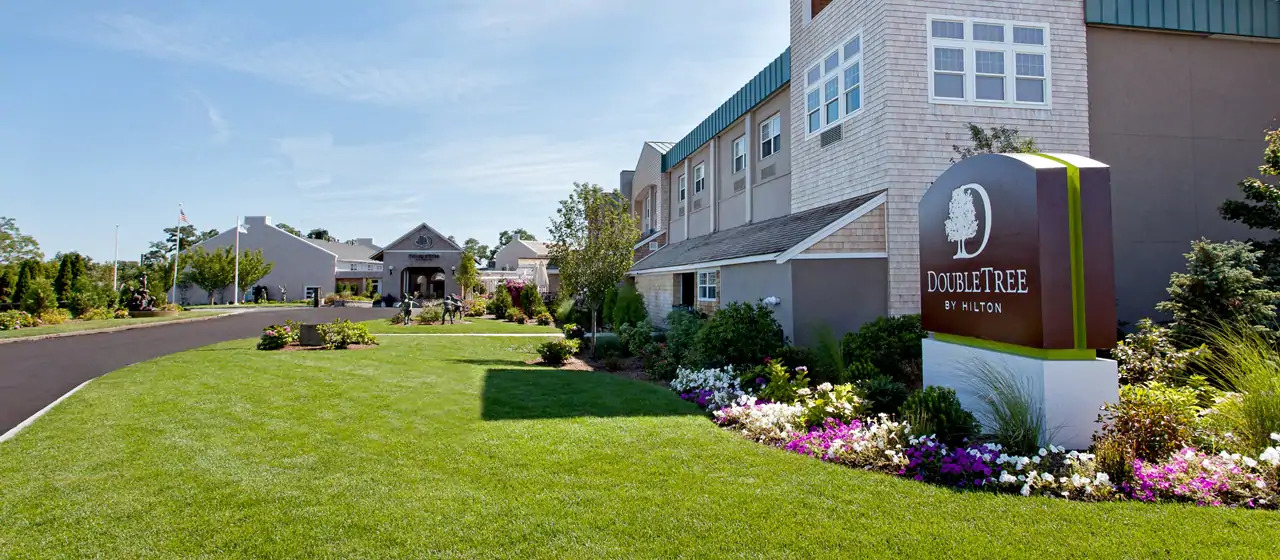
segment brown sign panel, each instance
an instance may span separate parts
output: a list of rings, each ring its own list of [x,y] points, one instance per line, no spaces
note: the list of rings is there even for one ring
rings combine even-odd
[[[1081,347],[1074,325],[1077,310],[1073,301],[1072,232],[1067,165],[1040,156],[1023,154],[973,156],[954,165],[934,182],[921,200],[919,213],[922,305],[922,321],[927,330],[1044,349],[1069,349]],[[1108,297],[1104,303],[1110,310],[1109,337],[1114,342],[1114,297]],[[1094,237],[1103,236],[1110,247],[1109,186],[1105,232],[1095,231]],[[1109,249],[1105,268],[1106,282],[1113,283]],[[1090,277],[1099,279],[1105,270],[1099,265]],[[1107,319],[1100,317],[1090,322],[1090,327]],[[1101,216],[1093,216],[1090,223],[1101,221]],[[1089,344],[1104,344],[1091,338]]]

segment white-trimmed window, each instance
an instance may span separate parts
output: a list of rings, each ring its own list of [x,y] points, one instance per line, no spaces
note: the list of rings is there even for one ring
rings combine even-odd
[[[857,34],[847,39],[829,51],[807,70],[805,78],[806,120],[806,130],[809,136],[841,122],[861,109],[862,105],[861,71],[862,67],[862,52],[861,35]]]
[[[353,271],[357,271],[358,267],[358,263],[350,263],[349,266],[349,270]]]
[[[653,196],[650,195],[645,197],[643,205],[643,229],[645,233],[652,231],[652,218]]]
[[[705,178],[705,164],[700,163],[694,167],[693,172],[694,180],[694,193],[697,194],[701,193],[705,188],[706,181]]]
[[[710,270],[708,271],[699,271],[697,274],[698,296],[699,301],[718,301],[718,291],[719,277],[718,270]]]
[[[684,201],[687,196],[687,179],[686,175],[682,174],[678,178],[678,201]]]
[[[1047,107],[1050,103],[1050,49],[1048,24],[1042,24],[930,16],[928,20],[930,80],[930,100],[935,103],[1010,106],[1015,107]]]
[[[761,143],[760,154],[761,159],[766,158],[780,151],[781,147],[781,119],[780,114],[775,114],[761,123],[760,130]]]
[[[742,172],[745,168],[747,149],[746,135],[742,135],[735,139],[732,144],[732,169],[733,173]]]

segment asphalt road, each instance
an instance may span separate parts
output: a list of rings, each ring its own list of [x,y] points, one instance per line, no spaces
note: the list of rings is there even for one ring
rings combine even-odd
[[[275,310],[251,311],[207,320],[114,332],[0,344],[0,433],[5,432],[83,382],[128,365],[165,355],[225,341],[259,336],[263,327],[290,319],[310,323],[330,321],[338,317],[359,321],[391,316],[396,310],[380,308],[290,308]]]

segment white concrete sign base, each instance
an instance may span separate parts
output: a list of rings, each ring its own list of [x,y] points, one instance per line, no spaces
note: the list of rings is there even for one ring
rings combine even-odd
[[[937,385],[955,389],[964,407],[974,413],[985,424],[986,408],[979,399],[979,386],[973,372],[984,363],[1011,376],[1036,398],[1046,418],[1050,443],[1072,449],[1086,449],[1091,444],[1101,405],[1118,400],[1118,374],[1116,361],[1102,359],[1086,360],[1043,360],[930,339],[923,340],[923,381],[926,386]]]

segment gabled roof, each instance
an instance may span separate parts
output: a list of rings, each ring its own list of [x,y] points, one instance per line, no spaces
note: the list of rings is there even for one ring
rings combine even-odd
[[[635,264],[630,271],[636,272],[748,257],[780,254],[798,245],[834,223],[880,196],[884,191],[878,191],[824,206],[768,220],[744,225],[683,241],[663,247]]]
[[[652,141],[648,141],[644,143],[653,147],[660,154],[664,154],[666,153],[675,146],[675,142]]]
[[[520,242],[534,250],[537,253],[538,257],[545,257],[549,256],[549,248],[546,242],[535,241],[519,240]]]
[[[398,238],[373,254],[370,258],[374,260],[382,260],[383,256],[383,249],[395,247],[413,235],[424,229],[428,232],[447,244],[449,250],[463,251],[462,247],[424,222],[417,225]],[[433,250],[441,250],[438,247]]]
[[[304,240],[314,245],[337,255],[338,259],[352,261],[366,261],[375,262],[371,257],[375,253],[382,249],[376,246],[363,245],[329,241],[316,239],[304,238]]]
[[[706,119],[662,156],[662,171],[666,171],[690,155],[714,136],[722,131],[751,109],[768,98],[790,81],[790,62],[791,50],[789,46],[785,51],[710,115]]]

